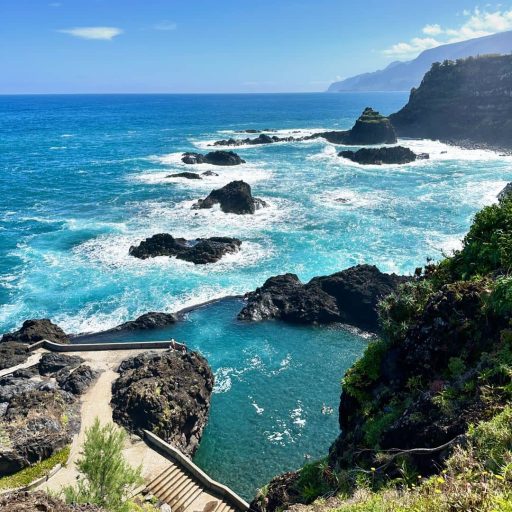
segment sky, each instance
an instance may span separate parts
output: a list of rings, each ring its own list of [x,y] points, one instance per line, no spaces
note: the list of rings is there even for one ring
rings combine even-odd
[[[512,29],[512,1],[499,4],[481,4],[463,0],[210,0],[0,0],[0,94],[51,93],[201,93],[312,92],[325,90],[331,82],[360,73],[380,69],[395,60],[407,60],[415,57],[423,50],[442,44]]]

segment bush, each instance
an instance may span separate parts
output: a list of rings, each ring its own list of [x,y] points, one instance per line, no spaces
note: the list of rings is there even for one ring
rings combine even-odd
[[[112,424],[101,426],[97,417],[93,426],[86,431],[86,436],[81,457],[77,462],[77,466],[80,476],[76,487],[70,486],[62,489],[67,503],[87,503],[94,504],[113,512],[124,512],[128,510],[133,510],[134,504],[128,501],[129,494],[135,487],[143,482],[141,475],[141,467],[133,469],[124,458],[122,452],[126,438],[125,432]]]
[[[469,429],[468,436],[475,450],[475,455],[489,470],[498,471],[505,463],[508,456],[509,459],[512,452],[512,407],[508,406],[501,412],[492,419]]]

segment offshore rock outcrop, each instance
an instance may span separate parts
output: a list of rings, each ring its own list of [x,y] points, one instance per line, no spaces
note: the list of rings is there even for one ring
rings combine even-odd
[[[114,420],[132,432],[142,435],[144,429],[151,431],[163,438],[186,455],[192,457],[199,444],[203,430],[207,422],[211,395],[214,382],[213,374],[206,360],[196,352],[186,352],[170,350],[164,353],[145,353],[125,360],[119,367],[120,376],[112,385],[112,402]]]
[[[270,144],[278,142],[288,142],[312,140],[318,138],[322,138],[334,144],[355,145],[392,144],[397,142],[396,133],[389,119],[370,107],[367,107],[350,130],[342,131],[331,131],[319,132],[302,137],[280,137],[273,135],[261,134],[255,138],[236,139],[232,138],[215,142],[212,146],[232,146],[255,145]]]
[[[337,155],[363,165],[372,165],[393,164],[398,165],[410,163],[415,161],[418,159],[428,159],[429,155],[425,153],[417,154],[408,148],[400,146],[395,146],[391,147],[371,148],[363,148],[357,151],[342,151]]]
[[[199,153],[184,153],[182,157],[182,162],[189,164],[201,164],[205,163],[213,165],[224,166],[233,166],[247,163],[239,155],[231,151],[216,150],[208,153],[204,155]]]
[[[257,209],[266,206],[266,202],[261,199],[253,197],[250,185],[241,180],[232,182],[219,189],[214,190],[204,199],[202,199],[193,205],[193,209],[204,209],[211,208],[218,203],[221,209],[224,213],[245,214],[254,214]]]
[[[434,139],[466,145],[475,145],[508,150],[512,148],[512,55],[492,55],[435,63],[426,75],[418,88],[412,90],[407,105],[398,112],[389,117],[399,136]]]
[[[333,322],[347,323],[374,332],[379,329],[377,306],[381,299],[396,290],[401,283],[405,282],[410,278],[380,272],[374,265],[358,265],[328,276],[316,277],[304,285],[295,274],[287,274],[270,278],[259,288],[245,296],[247,302],[238,315],[239,320],[257,321],[267,319],[279,319],[290,322],[305,324],[323,324]]]
[[[161,256],[175,257],[179,259],[197,264],[204,264],[218,262],[224,255],[237,252],[240,248],[242,242],[238,239],[226,237],[213,237],[205,239],[186,240],[182,238],[175,238],[169,234],[164,233],[157,234],[141,242],[138,246],[130,248],[130,254],[140,259],[144,259]]]
[[[196,173],[188,172],[180,172],[182,173],[170,174],[172,175],[167,175],[166,178],[180,178],[196,180],[200,180],[202,179],[200,175]]]

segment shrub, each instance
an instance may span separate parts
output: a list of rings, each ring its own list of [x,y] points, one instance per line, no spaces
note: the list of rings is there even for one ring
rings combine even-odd
[[[125,459],[122,452],[126,437],[126,433],[112,424],[101,426],[98,418],[86,432],[86,437],[80,458],[77,462],[77,466],[80,476],[76,487],[70,486],[62,489],[67,503],[88,503],[97,505],[113,512],[123,512],[134,508],[134,504],[127,499],[131,490],[142,483],[141,472],[141,467],[133,469]]]

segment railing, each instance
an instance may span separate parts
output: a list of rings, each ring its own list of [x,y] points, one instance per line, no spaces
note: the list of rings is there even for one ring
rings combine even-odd
[[[87,343],[65,344],[57,343],[47,340],[41,340],[29,346],[29,350],[32,351],[41,348],[56,352],[69,352],[92,351],[117,350],[154,349],[165,349],[172,348],[177,350],[186,351],[187,346],[174,340],[166,341],[154,341],[118,342],[96,343]]]
[[[145,438],[148,444],[155,447],[169,457],[180,466],[183,467],[199,481],[205,490],[220,497],[237,510],[243,512],[250,510],[249,504],[228,487],[213,480],[203,471],[189,459],[178,450],[148,430],[144,430]]]

